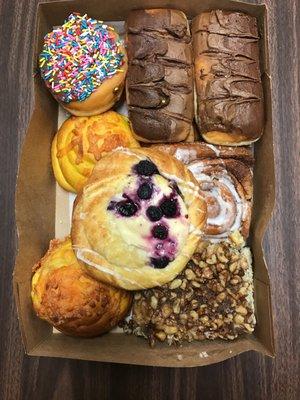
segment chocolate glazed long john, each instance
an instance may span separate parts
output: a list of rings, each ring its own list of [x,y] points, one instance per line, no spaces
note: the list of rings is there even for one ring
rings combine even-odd
[[[131,11],[126,22],[127,36],[127,45],[129,64],[126,87],[127,102],[129,110],[129,117],[134,131],[139,140],[146,142],[177,142],[185,140],[191,131],[193,114],[193,84],[191,38],[187,17],[180,11],[168,9],[152,9],[150,10],[137,10]]]
[[[263,113],[263,96],[259,65],[259,48],[258,43],[259,39],[256,18],[243,13],[218,10],[204,12],[193,19],[192,27],[194,59],[197,99],[197,105],[196,120],[203,137],[208,143],[224,145],[241,145],[251,143],[259,139],[263,131],[264,118]]]

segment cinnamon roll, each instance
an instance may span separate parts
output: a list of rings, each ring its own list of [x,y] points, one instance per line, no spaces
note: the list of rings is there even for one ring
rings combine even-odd
[[[188,164],[198,159],[212,159],[219,158],[226,159],[230,158],[239,160],[251,167],[254,165],[254,158],[252,148],[244,146],[235,147],[214,145],[202,142],[196,142],[194,143],[187,143],[165,144],[158,144],[150,146],[158,150],[166,152],[185,164]]]
[[[239,160],[229,159],[206,159],[204,160],[196,160],[189,164],[188,168],[193,174],[199,183],[200,188],[207,203],[207,222],[204,231],[206,239],[218,241],[227,238],[232,232],[239,231],[245,239],[248,237],[251,217],[252,199],[253,190],[252,181],[252,173],[251,169]]]

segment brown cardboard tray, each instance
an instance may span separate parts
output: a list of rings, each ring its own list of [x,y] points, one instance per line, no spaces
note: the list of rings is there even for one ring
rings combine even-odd
[[[261,140],[255,143],[254,192],[254,205],[250,237],[249,242],[253,253],[255,298],[257,325],[253,334],[230,342],[222,341],[208,341],[186,343],[181,347],[170,347],[164,344],[157,344],[154,349],[148,347],[145,340],[115,331],[94,339],[85,339],[73,338],[53,332],[52,327],[35,316],[31,303],[30,292],[31,271],[33,264],[46,252],[50,240],[65,229],[63,218],[61,229],[57,223],[67,206],[66,198],[56,184],[51,168],[50,151],[51,142],[57,129],[59,107],[46,88],[38,74],[34,74],[34,109],[24,142],[20,161],[16,197],[16,216],[18,232],[18,253],[13,278],[14,290],[24,346],[28,355],[60,357],[132,364],[177,367],[188,367],[206,365],[222,361],[245,351],[254,350],[271,357],[275,354],[269,277],[262,247],[262,239],[274,205],[274,196],[275,186],[272,130],[271,99],[271,85],[269,73],[268,48],[268,14],[265,5],[252,5],[238,1],[222,0],[175,0],[171,2],[158,0],[154,1],[142,0],[112,0],[100,3],[95,0],[42,3],[38,6],[35,51],[33,63],[33,72],[37,67],[37,55],[40,51],[44,35],[55,25],[59,25],[73,10],[104,21],[123,21],[131,9],[142,8],[167,7],[183,10],[190,19],[205,10],[218,8],[246,12],[257,17],[261,35],[261,69],[263,73],[263,82],[265,102],[265,131]]]

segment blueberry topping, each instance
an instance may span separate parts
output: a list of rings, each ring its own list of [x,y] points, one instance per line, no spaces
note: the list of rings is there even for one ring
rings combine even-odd
[[[117,204],[117,209],[119,213],[120,214],[125,217],[130,217],[134,215],[137,211],[137,206],[133,201],[129,200],[124,200],[126,201],[121,201],[118,203]]]
[[[163,214],[161,209],[159,207],[151,206],[146,210],[146,214],[151,221],[153,222],[158,221],[162,218]]]
[[[141,160],[135,167],[135,171],[136,169],[137,174],[145,176],[151,176],[159,173],[157,168],[155,164],[152,162],[148,160]]]
[[[115,209],[117,204],[117,202],[115,201],[111,201],[108,206],[107,209],[107,210],[111,210],[110,211]]]
[[[154,226],[152,230],[152,234],[154,238],[162,240],[166,239],[168,236],[168,228],[166,226],[162,225],[159,224],[159,225]]]
[[[151,198],[153,190],[151,184],[145,182],[138,188],[137,193],[138,197],[143,200],[147,200]]]
[[[157,258],[151,258],[151,263],[154,268],[160,269],[164,268],[169,264],[170,260],[168,257],[164,256],[163,257]]]
[[[164,200],[161,204],[160,207],[165,217],[169,218],[173,218],[177,216],[178,207],[177,204],[177,200],[175,199],[166,199],[168,200]]]

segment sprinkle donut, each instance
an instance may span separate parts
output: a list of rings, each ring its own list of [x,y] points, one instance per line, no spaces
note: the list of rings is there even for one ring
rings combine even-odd
[[[82,16],[73,12],[67,19],[63,25],[56,28],[45,36],[43,48],[39,58],[39,64],[41,75],[47,87],[58,102],[73,115],[82,116],[88,116],[102,113],[111,108],[120,97],[123,89],[127,68],[127,58],[123,42],[114,28],[100,21],[90,18],[86,15]]]

